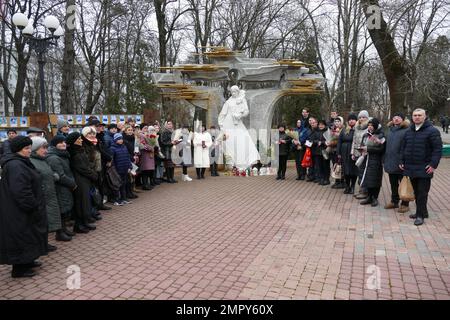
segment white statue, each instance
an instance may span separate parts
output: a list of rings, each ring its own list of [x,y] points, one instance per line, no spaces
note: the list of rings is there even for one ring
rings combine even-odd
[[[232,165],[244,169],[250,166],[260,160],[260,156],[251,137],[242,121],[244,117],[248,116],[249,112],[247,102],[245,96],[245,91],[241,90],[236,86],[232,86],[230,90],[232,95],[225,103],[219,116],[218,123],[226,137],[224,151],[227,156],[232,159]]]

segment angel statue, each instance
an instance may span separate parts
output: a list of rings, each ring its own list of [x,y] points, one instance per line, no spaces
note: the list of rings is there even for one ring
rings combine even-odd
[[[252,139],[242,120],[250,114],[245,96],[245,91],[236,86],[232,86],[230,90],[231,92],[231,96],[225,103],[219,116],[218,122],[221,129],[225,135],[224,153],[232,162],[233,166],[241,169],[245,169],[260,160],[260,156]]]

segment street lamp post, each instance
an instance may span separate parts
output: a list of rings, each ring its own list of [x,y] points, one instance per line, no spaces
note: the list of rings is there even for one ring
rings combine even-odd
[[[33,24],[23,13],[16,13],[12,18],[13,24],[17,26],[21,31],[22,35],[25,39],[30,48],[36,52],[39,66],[40,97],[40,112],[46,112],[45,90],[44,73],[44,68],[46,61],[45,54],[51,46],[56,46],[58,38],[63,35],[64,31],[60,25],[56,17],[52,16],[47,16],[44,20],[44,26],[51,32],[51,36],[42,38],[39,36],[33,36],[34,32]]]

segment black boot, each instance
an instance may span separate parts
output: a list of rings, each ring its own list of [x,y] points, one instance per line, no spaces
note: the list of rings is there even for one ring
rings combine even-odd
[[[197,178],[199,181],[201,178],[201,169],[200,168],[196,168]]]
[[[72,237],[68,236],[62,229],[56,231],[55,240],[58,241],[67,242],[72,240]]]
[[[89,233],[90,229],[89,229],[86,227],[82,225],[75,225],[74,227],[74,231],[75,233],[84,234]]]
[[[372,204],[372,196],[368,196],[366,199],[360,202],[361,205],[365,205]]]
[[[76,236],[75,235],[75,233],[71,231],[67,228],[67,223],[70,218],[64,218],[63,216],[62,221],[62,228],[65,234],[69,236],[70,237]]]
[[[177,183],[178,181],[174,179],[174,172],[175,168],[171,168],[169,169],[170,175],[169,182],[172,183]]]
[[[53,252],[57,250],[57,247],[52,245],[48,243],[47,247],[47,251],[49,252]]]
[[[24,265],[13,265],[13,270],[12,268],[11,276],[14,278],[27,278],[35,276],[36,274],[32,269],[32,268],[28,266],[31,264],[26,264]]]
[[[147,175],[142,177],[143,181],[142,185],[143,185],[142,189],[145,190],[152,190],[152,188],[149,182],[149,178]]]

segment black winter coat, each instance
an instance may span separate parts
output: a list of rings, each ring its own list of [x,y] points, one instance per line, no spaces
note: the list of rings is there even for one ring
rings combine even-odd
[[[277,145],[278,151],[278,155],[281,156],[288,156],[292,139],[284,132],[282,133],[278,132],[276,135],[276,137],[277,141],[281,140],[285,140],[287,142],[284,144],[279,144]]]
[[[72,171],[70,167],[70,155],[68,151],[59,150],[55,147],[50,147],[48,153],[46,160],[52,170],[58,174],[60,179],[55,183],[58,201],[61,213],[65,214],[69,213],[72,209],[74,204],[72,190],[76,187],[76,183]]]
[[[341,158],[342,163],[343,171],[345,175],[354,176],[358,176],[359,172],[358,168],[355,164],[356,161],[353,160],[351,154],[354,132],[354,128],[347,127],[342,129],[340,133],[336,152]]]
[[[402,175],[403,173],[399,167],[402,158],[400,153],[406,132],[408,129],[410,124],[408,120],[405,120],[397,127],[390,123],[388,124],[389,128],[387,133],[386,142],[386,149],[384,159],[384,170],[389,174],[395,174]]]
[[[322,131],[318,128],[312,130],[310,135],[309,136],[308,140],[313,143],[312,147],[311,148],[311,152],[313,156],[321,156],[322,154],[322,146],[321,144],[323,136],[323,131]]]
[[[365,158],[365,170],[362,178],[361,185],[367,188],[378,188],[382,186],[383,170],[382,162],[385,149],[384,133],[383,132],[381,126],[372,133],[368,132],[363,136],[362,145],[367,147],[367,154]],[[374,142],[374,138],[375,139],[383,140],[380,143]]]
[[[159,139],[160,139],[159,143],[161,148],[161,151],[165,157],[165,160],[173,160],[171,159],[172,153],[172,146],[173,148],[172,139],[172,134],[173,132],[168,130],[164,130],[160,136]]]
[[[130,160],[133,162],[134,162],[134,158],[135,142],[135,135],[128,135],[124,134],[123,137],[124,143],[130,156]]]
[[[442,154],[442,139],[439,131],[427,120],[417,132],[414,124],[412,124],[405,134],[404,141],[401,152],[402,158],[402,162],[404,165],[404,175],[413,178],[432,178],[433,174],[430,175],[426,173],[426,167],[429,165],[435,169],[438,167]]]
[[[17,154],[8,154],[3,157],[0,162],[2,169],[2,176],[0,183],[0,264],[23,264],[30,263],[39,257],[47,254],[48,233],[47,216],[45,202],[41,184],[41,179],[40,175],[29,159],[23,157]]]
[[[94,187],[98,179],[98,175],[89,164],[89,159],[83,147],[76,145],[72,145],[69,150],[71,158],[71,169],[73,173],[77,187],[74,192],[74,203],[75,213],[78,219],[86,220],[90,213],[91,208],[90,195],[90,189]]]

